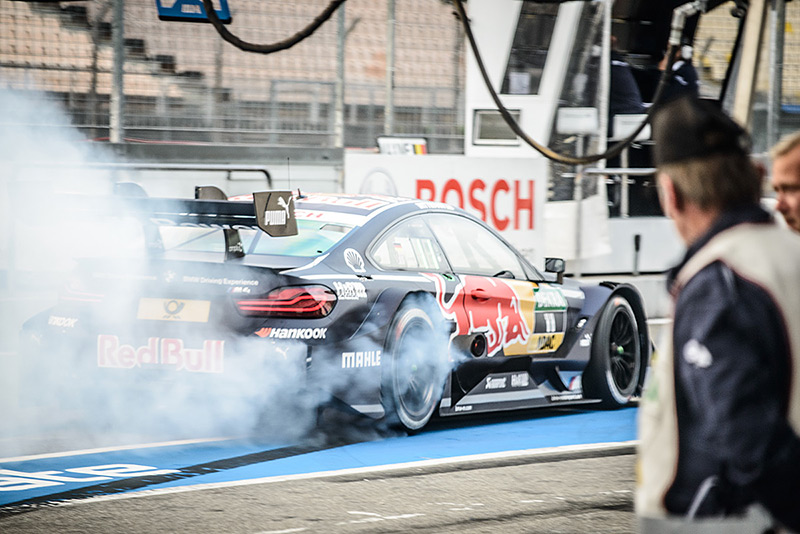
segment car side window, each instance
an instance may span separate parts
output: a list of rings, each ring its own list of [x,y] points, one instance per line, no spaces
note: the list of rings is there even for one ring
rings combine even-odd
[[[442,248],[451,266],[457,273],[504,277],[520,279],[527,279],[525,272],[515,252],[505,243],[483,226],[472,220],[461,216],[442,214],[434,214],[427,219]]]
[[[403,221],[396,225],[383,235],[374,245],[371,252],[372,259],[380,267],[386,269],[392,269],[440,272],[448,269],[443,253],[430,230],[420,217],[412,217]]]

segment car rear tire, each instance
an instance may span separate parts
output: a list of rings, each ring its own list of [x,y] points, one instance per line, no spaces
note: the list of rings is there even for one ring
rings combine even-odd
[[[624,297],[616,295],[612,297],[603,309],[594,334],[591,350],[591,359],[584,373],[583,380],[584,393],[587,398],[596,398],[601,400],[601,405],[606,408],[618,408],[627,405],[638,390],[643,362],[643,354],[637,320],[629,302]]]
[[[438,407],[446,375],[449,370],[447,355],[447,337],[441,322],[434,320],[428,312],[417,306],[402,306],[392,321],[387,341],[386,354],[390,355],[388,369],[384,372],[383,385],[383,396],[388,422],[391,426],[399,426],[410,432],[418,431],[426,425]]]

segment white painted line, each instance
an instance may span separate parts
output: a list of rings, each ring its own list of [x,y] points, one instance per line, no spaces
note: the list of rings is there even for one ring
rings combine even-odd
[[[137,449],[153,448],[205,443],[229,440],[236,438],[228,437],[218,437],[214,438],[193,439],[132,445],[87,449],[83,450],[69,451],[3,458],[0,458],[0,463],[6,463],[55,458],[67,457],[100,453],[113,452]]]
[[[359,475],[395,471],[414,468],[434,467],[452,464],[459,464],[480,461],[516,458],[554,456],[567,453],[574,453],[621,450],[636,446],[638,440],[631,441],[577,445],[497,452],[438,459],[425,460],[385,465],[287,475],[282,475],[244,480],[191,485],[100,496],[48,504],[48,505],[61,506],[95,502],[130,499],[215,489],[302,480],[311,480],[358,474]]]
[[[346,513],[357,515],[366,515],[366,518],[337,523],[337,525],[359,524],[380,522],[390,520],[407,519],[424,516],[424,514],[418,513],[404,514],[389,516],[383,516],[380,514],[368,512],[353,511],[349,511]]]

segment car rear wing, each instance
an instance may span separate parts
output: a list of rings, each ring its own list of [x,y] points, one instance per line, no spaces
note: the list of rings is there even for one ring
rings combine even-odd
[[[230,201],[222,190],[214,186],[196,186],[194,199],[150,198],[142,187],[132,182],[115,183],[114,192],[117,201],[98,206],[97,199],[84,198],[89,210],[101,209],[105,212],[130,214],[142,220],[147,249],[154,254],[164,251],[158,226],[195,226],[204,228],[224,230],[225,242],[225,259],[241,258],[245,254],[238,230],[242,228],[258,228],[274,238],[297,235],[297,225],[294,212],[294,197],[292,191],[265,191],[253,193],[253,201]]]

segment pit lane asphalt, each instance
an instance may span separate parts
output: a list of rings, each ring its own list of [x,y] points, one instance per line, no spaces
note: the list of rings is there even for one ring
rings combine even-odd
[[[633,510],[633,454],[621,454],[613,456],[577,458],[504,465],[482,464],[442,471],[414,468],[392,472],[362,473],[304,480],[288,480],[183,493],[156,494],[121,500],[94,500],[75,505],[41,509],[0,519],[0,531],[9,534],[36,532],[151,533],[225,532],[235,534],[347,533],[398,532],[433,533],[632,533],[636,531]]]
[[[609,532],[632,531],[632,475],[635,408],[611,412],[596,412],[573,410],[524,412],[490,420],[462,418],[434,423],[429,430],[413,436],[383,437],[333,434],[283,446],[255,441],[231,440],[167,444],[0,459],[7,491],[1,491],[0,532],[56,531],[135,532],[187,532],[210,531],[243,532],[356,532],[405,530],[479,532],[494,531],[494,524],[522,527],[532,521],[550,526],[541,531],[553,532],[562,515],[576,516],[567,521],[568,532],[582,521],[611,522]],[[153,474],[126,478],[118,473],[99,483],[96,475],[109,474],[108,467],[123,465]],[[61,481],[45,487],[13,490],[13,478],[21,489],[20,478],[27,473],[35,480]],[[465,529],[464,521],[472,521],[476,530]]]

